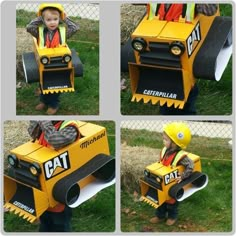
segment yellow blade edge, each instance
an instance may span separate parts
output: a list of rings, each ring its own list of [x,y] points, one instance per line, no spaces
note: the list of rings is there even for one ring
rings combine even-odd
[[[144,103],[147,103],[151,101],[152,105],[154,105],[158,103],[159,102],[161,107],[167,103],[167,106],[170,107],[171,107],[173,104],[175,108],[183,109],[185,102],[185,101],[174,100],[172,99],[156,97],[148,96],[140,94],[134,94],[132,97],[131,101],[134,102],[140,102],[142,99]]]

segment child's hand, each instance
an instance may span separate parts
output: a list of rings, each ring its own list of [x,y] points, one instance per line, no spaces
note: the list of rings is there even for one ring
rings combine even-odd
[[[178,183],[180,183],[182,180],[181,176],[178,177],[174,180]]]

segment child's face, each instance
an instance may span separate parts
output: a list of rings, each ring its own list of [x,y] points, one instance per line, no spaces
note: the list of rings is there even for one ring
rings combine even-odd
[[[170,148],[172,143],[171,139],[168,137],[166,133],[163,133],[163,143],[166,148]]]
[[[58,27],[59,23],[60,16],[59,12],[55,10],[56,11],[52,10],[46,10],[43,12],[43,16],[44,22],[46,26],[49,30],[54,30]]]

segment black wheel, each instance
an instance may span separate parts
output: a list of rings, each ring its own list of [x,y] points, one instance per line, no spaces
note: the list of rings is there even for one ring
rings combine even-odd
[[[115,159],[113,159],[111,160],[99,169],[92,174],[95,177],[100,180],[105,182],[109,182],[115,178]]]
[[[78,55],[77,56],[77,52],[73,49],[71,49],[72,57],[72,62],[74,69],[74,76],[77,77],[82,77],[83,75],[83,65]]]
[[[133,49],[131,43],[131,39],[130,39],[123,45],[121,45],[121,72],[128,72],[128,62],[135,62],[134,50]]]
[[[22,56],[22,60],[24,73],[26,82],[29,83],[39,82],[40,78],[39,72],[38,65],[36,61],[35,56],[33,52],[29,52],[31,53],[24,53]]]
[[[169,190],[169,196],[170,196],[175,199],[178,200],[184,195],[184,189],[179,185],[181,184],[174,184]]]
[[[73,204],[78,200],[80,193],[80,188],[78,184],[76,183],[73,184],[69,187],[68,187],[64,185],[59,182],[57,182],[53,188],[53,195],[54,199],[61,203],[65,204],[68,206],[72,205]]]

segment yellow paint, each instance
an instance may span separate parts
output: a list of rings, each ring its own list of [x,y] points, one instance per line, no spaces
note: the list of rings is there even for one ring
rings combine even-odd
[[[96,155],[101,154],[110,155],[109,146],[107,138],[107,133],[104,127],[90,123],[84,122],[78,122],[79,129],[82,137],[75,142],[63,148],[56,150],[52,148],[39,145],[37,140],[33,143],[31,141],[21,145],[11,151],[11,154],[15,154],[19,160],[29,163],[37,163],[41,169],[41,173],[39,176],[39,180],[41,187],[40,189],[33,187],[11,177],[6,175],[4,177],[4,191],[5,207],[25,218],[31,222],[38,218],[47,208],[56,206],[58,203],[53,196],[53,187],[59,180],[67,176],[76,170],[77,170],[89,161],[93,159]],[[19,185],[26,186],[33,190],[33,196],[24,196],[33,199],[36,211],[36,215],[31,214],[16,206],[11,203],[10,202],[17,190],[17,183]],[[78,182],[81,189],[96,179],[90,175]],[[69,164],[61,166],[59,160],[65,161],[63,158],[66,154],[69,158]],[[57,166],[52,173],[49,172],[53,170],[51,163],[56,163]],[[45,167],[46,165],[52,168],[50,169]],[[49,174],[51,175],[47,180]],[[50,165],[44,164],[49,163]],[[67,167],[70,165],[70,168]],[[64,164],[64,162],[60,162]]]
[[[176,184],[175,179],[171,179],[169,183],[167,184],[164,183],[164,176],[168,175],[170,173],[175,171],[177,169],[180,175],[184,171],[184,167],[182,166],[173,167],[169,166],[165,166],[162,164],[157,162],[150,165],[145,168],[147,170],[151,173],[161,178],[162,180],[161,185],[162,191],[158,189],[156,189],[156,193],[158,197],[158,202],[154,202],[154,201],[146,197],[145,196],[149,188],[149,186],[153,188],[154,187],[150,185],[142,179],[140,180],[141,192],[142,198],[141,199],[150,205],[156,208],[157,208],[161,205],[166,201],[171,199],[171,198],[168,193],[170,188],[175,184]],[[201,173],[201,166],[200,157],[194,154],[190,153],[188,153],[188,157],[194,162],[194,167],[193,172],[197,171]],[[191,187],[191,184],[189,184],[184,187],[185,190]]]
[[[57,57],[63,57],[64,55],[68,55],[72,56],[71,50],[70,49],[67,44],[59,45],[59,47],[53,48],[42,48],[38,46],[37,39],[33,37],[33,42],[34,50],[36,61],[38,65],[40,78],[40,83],[42,90],[43,94],[54,93],[62,92],[60,93],[68,92],[74,92],[74,68],[72,64],[72,60],[69,62],[67,67],[57,68],[44,68],[44,66],[41,62],[40,59],[44,56],[48,57],[49,59],[49,65],[50,63],[50,58]],[[70,74],[68,80],[70,80],[71,86],[73,87],[67,88],[61,88],[43,89],[44,78],[43,73],[43,72],[47,72],[47,71],[52,73],[58,71],[70,71]],[[55,79],[56,81],[56,78],[52,78]]]
[[[150,103],[154,105],[158,103],[162,106],[166,104],[170,106],[174,105],[175,108],[183,109],[184,105],[186,102],[190,92],[192,88],[196,82],[196,79],[193,74],[193,64],[195,57],[201,46],[212,24],[215,17],[220,15],[219,11],[213,16],[205,16],[199,13],[195,18],[192,23],[185,23],[184,17],[177,22],[173,22],[161,21],[156,17],[151,20],[148,20],[148,16],[146,15],[139,24],[134,31],[131,36],[132,39],[137,38],[141,38],[145,40],[147,44],[146,52],[150,52],[149,43],[151,42],[162,43],[166,43],[170,45],[172,42],[177,41],[181,42],[185,47],[185,51],[180,57],[181,65],[182,67],[177,69],[173,67],[167,66],[153,65],[145,64],[141,64],[140,57],[140,53],[134,50],[135,58],[135,63],[129,63],[129,72],[131,83],[132,98],[131,102],[137,102]],[[175,99],[151,96],[152,95],[137,94],[136,91],[139,81],[139,72],[140,66],[147,66],[152,67],[157,69],[162,68],[177,70],[181,70],[183,83],[184,99],[180,101]],[[200,29],[201,39],[200,41],[194,41],[192,47],[191,55],[188,55],[188,44],[187,42],[189,37],[199,24]],[[163,76],[163,80],[165,79]]]

